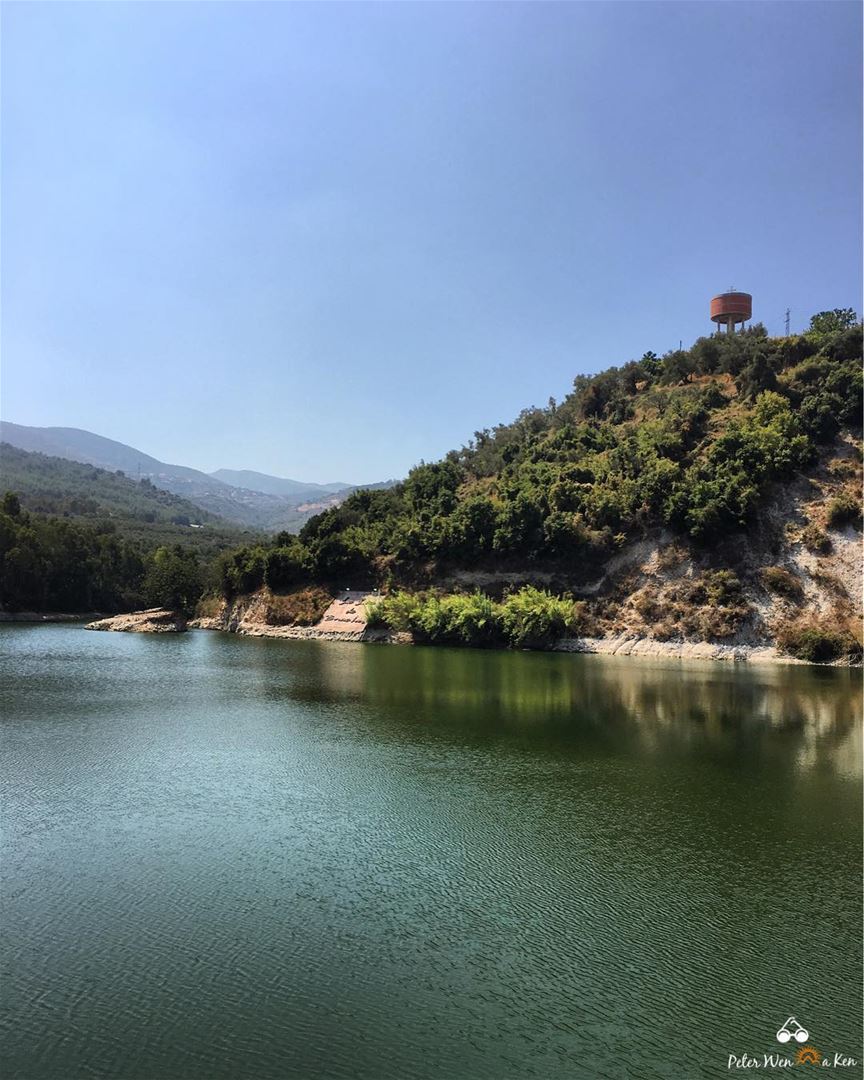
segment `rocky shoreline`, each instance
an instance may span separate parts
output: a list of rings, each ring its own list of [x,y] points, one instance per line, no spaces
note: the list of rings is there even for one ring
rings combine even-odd
[[[807,662],[780,653],[772,646],[725,645],[707,642],[662,641],[625,635],[607,638],[568,638],[560,640],[539,651],[624,656],[641,658],[721,661],[739,663],[771,663],[787,665],[799,665]],[[317,627],[283,627],[246,623],[230,630],[219,624],[219,619],[193,619],[188,625],[189,629],[213,630],[253,637],[262,637],[295,640],[320,640],[403,645],[415,644],[410,634],[382,629],[369,629],[359,632],[332,631],[322,630]],[[849,666],[840,661],[831,666]]]
[[[102,619],[88,624],[87,629],[109,631],[152,633],[184,632],[188,629],[217,631],[245,636],[292,640],[313,640],[405,645],[415,644],[411,634],[366,625],[365,614],[367,594],[351,593],[336,599],[318,623],[310,626],[274,625],[264,620],[264,607],[260,597],[252,596],[224,604],[218,615],[195,618],[187,622],[180,614],[163,609],[152,609]],[[780,652],[775,646],[765,643],[743,644],[723,644],[709,641],[659,640],[629,631],[606,637],[569,637],[551,643],[541,651],[635,657],[649,659],[667,659],[766,664],[799,665],[807,662]],[[848,661],[838,660],[827,666],[849,666]]]
[[[281,626],[268,623],[266,596],[261,592],[223,602],[217,614],[190,620],[189,629],[216,630],[248,636],[301,640],[319,640],[408,645],[415,644],[411,634],[378,627],[368,628],[365,619],[366,603],[377,598],[377,594],[347,592],[334,601],[321,620],[314,626]],[[661,659],[704,660],[743,663],[795,665],[807,663],[784,653],[769,642],[737,642],[733,644],[679,638],[662,640],[628,629],[606,636],[575,636],[554,641],[541,651],[597,654]],[[844,660],[834,662],[834,666],[848,666]]]
[[[575,638],[563,639],[551,646],[549,651],[649,658],[722,661],[738,663],[768,663],[788,665],[799,665],[807,662],[779,652],[775,647],[767,645],[730,645],[708,642],[678,641],[660,641],[646,637],[620,635],[615,637],[601,638]],[[830,666],[850,666],[843,661],[839,661]]]
[[[398,644],[412,644],[411,635],[382,629],[363,628],[358,630],[348,630],[328,629],[317,626],[283,626],[246,622],[227,627],[217,618],[199,618],[191,620],[188,624],[188,630],[201,630],[216,631],[252,637],[262,637],[295,640],[322,640],[373,643]]]

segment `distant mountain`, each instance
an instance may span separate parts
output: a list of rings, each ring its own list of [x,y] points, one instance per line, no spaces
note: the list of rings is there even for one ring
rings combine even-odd
[[[132,447],[81,429],[60,427],[31,427],[3,421],[0,425],[0,440],[20,449],[93,465],[114,472],[121,470],[133,480],[147,479],[156,487],[183,497],[197,506],[228,521],[250,528],[268,531],[296,531],[313,515],[339,503],[353,489],[348,486],[307,484],[297,481],[284,481],[253,472],[246,473],[220,469],[220,475],[212,475],[187,467],[165,463]],[[229,483],[219,477],[222,473],[297,485],[300,490],[276,492]]]
[[[234,524],[219,518],[182,497],[154,486],[149,479],[134,480],[120,471],[109,471],[94,465],[22,450],[7,443],[0,443],[0,492],[11,491],[18,495],[24,510],[95,524],[110,520],[118,534],[128,539],[144,541],[153,546],[181,542],[207,552],[218,551],[235,545],[250,535]]]
[[[21,449],[91,464],[114,471],[120,469],[137,480],[139,474],[148,478],[160,475],[209,482],[209,477],[205,473],[180,466],[168,465],[132,447],[81,429],[60,427],[31,427],[0,420],[0,441],[8,443]]]
[[[345,483],[320,484],[303,482],[269,475],[250,470],[240,470],[220,469],[208,474],[227,484],[269,494],[289,497],[298,496],[302,499],[333,494],[340,492],[353,490],[356,486]]]

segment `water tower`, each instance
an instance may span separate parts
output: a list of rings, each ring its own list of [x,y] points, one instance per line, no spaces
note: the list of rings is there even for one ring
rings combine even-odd
[[[752,316],[752,294],[730,290],[712,298],[710,306],[710,319],[718,324],[718,332],[720,325],[725,325],[727,333],[731,334],[735,332],[735,325],[749,320]]]

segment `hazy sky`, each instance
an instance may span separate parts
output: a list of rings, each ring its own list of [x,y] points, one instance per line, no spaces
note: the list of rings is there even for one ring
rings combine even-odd
[[[369,482],[397,475],[466,441],[477,428],[512,419],[523,407],[565,395],[574,377],[706,334],[709,296],[732,285],[754,294],[754,316],[779,333],[787,306],[798,329],[820,308],[861,304],[861,7],[856,3],[237,3],[6,3],[2,7],[2,416],[21,424],[79,426],[127,442],[162,459],[203,468],[251,468],[307,480]]]

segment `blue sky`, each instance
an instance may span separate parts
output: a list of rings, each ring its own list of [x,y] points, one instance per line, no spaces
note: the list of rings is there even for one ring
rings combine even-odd
[[[203,468],[251,468],[307,480],[368,482],[397,475],[468,440],[475,429],[512,419],[521,408],[566,394],[574,376],[689,342],[709,331],[708,300],[731,284],[754,294],[754,316],[779,333],[787,306],[798,329],[816,310],[861,304],[861,7],[854,3],[613,3],[559,4],[5,3],[2,12],[2,415],[21,424],[78,426],[127,442],[162,459]]]

